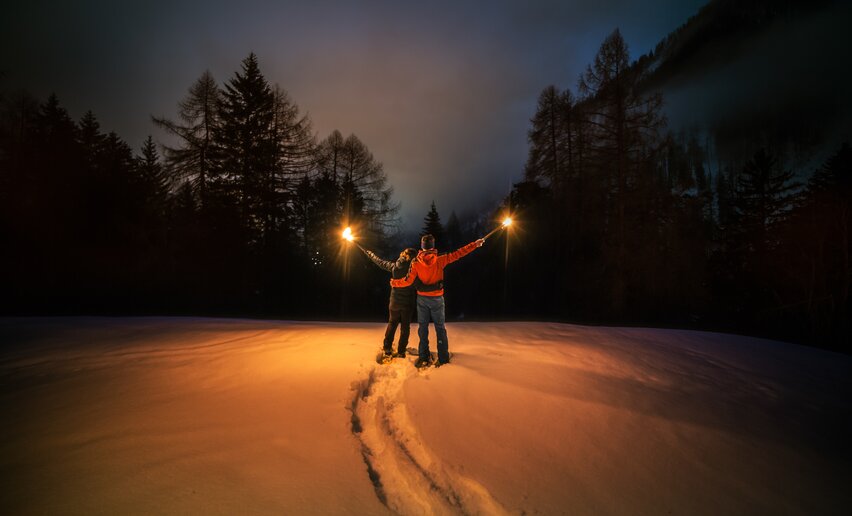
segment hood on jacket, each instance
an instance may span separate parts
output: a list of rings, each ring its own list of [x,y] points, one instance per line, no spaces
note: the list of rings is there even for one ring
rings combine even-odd
[[[416,258],[417,261],[425,265],[430,267],[434,264],[437,259],[437,250],[433,249],[427,250],[421,250],[418,254]]]

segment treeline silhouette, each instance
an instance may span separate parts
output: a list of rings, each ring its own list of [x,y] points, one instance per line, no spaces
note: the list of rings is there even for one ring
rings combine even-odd
[[[182,313],[347,316],[380,312],[385,288],[381,275],[363,262],[349,262],[341,247],[340,228],[352,224],[366,244],[380,244],[396,231],[398,209],[381,165],[355,134],[344,138],[337,130],[318,142],[309,120],[281,88],[269,84],[262,74],[254,53],[222,88],[208,72],[202,75],[179,104],[177,119],[156,118],[152,121],[173,136],[162,157],[150,136],[137,154],[115,132],[104,134],[91,111],[75,123],[54,95],[41,104],[24,94],[3,99],[0,157],[0,260],[4,278],[3,312],[9,313]]]
[[[730,165],[711,173],[708,146],[696,132],[669,133],[661,113],[662,98],[657,93],[642,93],[643,68],[630,65],[626,44],[617,30],[604,41],[594,61],[580,77],[578,95],[550,86],[542,91],[529,133],[530,146],[524,181],[516,184],[506,203],[518,218],[518,231],[510,236],[507,261],[498,245],[485,250],[493,255],[470,274],[465,290],[476,292],[476,301],[467,308],[473,315],[495,313],[622,324],[670,325],[716,329],[769,336],[850,352],[850,252],[852,193],[852,149],[845,143],[815,172],[797,175],[783,167],[769,148],[749,156],[741,167]]]
[[[190,88],[175,118],[153,118],[154,123],[173,136],[161,155],[150,136],[136,153],[114,133],[104,134],[91,112],[73,122],[54,95],[41,104],[24,95],[3,98],[0,141],[0,266],[4,272],[4,313],[149,313],[381,319],[386,312],[388,278],[353,247],[344,244],[339,230],[352,224],[362,244],[389,259],[419,241],[397,232],[397,206],[381,165],[358,138],[335,131],[321,140],[313,132],[310,121],[280,87],[268,85],[253,54],[223,87],[206,72]],[[769,147],[712,170],[710,142],[697,132],[669,132],[661,112],[662,98],[642,85],[648,70],[631,64],[624,40],[617,30],[606,39],[574,92],[551,86],[542,90],[529,132],[529,153],[523,179],[494,213],[450,214],[445,226],[433,201],[421,231],[436,234],[440,250],[452,250],[488,232],[508,211],[517,221],[511,230],[497,233],[485,247],[446,270],[448,316],[452,319],[530,318],[613,324],[669,325],[756,334],[849,352],[850,217],[852,149],[844,144],[815,172],[793,174]]]

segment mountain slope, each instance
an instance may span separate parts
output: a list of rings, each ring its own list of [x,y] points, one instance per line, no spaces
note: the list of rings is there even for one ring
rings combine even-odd
[[[697,128],[709,133],[716,141],[722,159],[736,160],[749,156],[756,148],[765,147],[787,155],[793,162],[835,150],[841,141],[852,137],[852,104],[847,93],[852,70],[843,64],[852,60],[852,49],[847,41],[848,26],[852,21],[852,5],[834,0],[778,2],[770,0],[712,0],[681,27],[663,39],[652,52],[641,57],[634,63],[634,69],[644,76],[643,88],[662,91],[666,100],[666,112],[675,130]]]

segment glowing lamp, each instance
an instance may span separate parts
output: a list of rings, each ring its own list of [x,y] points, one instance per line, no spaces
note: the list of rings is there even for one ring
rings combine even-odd
[[[509,227],[512,223],[512,219],[509,217],[507,217],[503,220],[502,225],[504,227]]]
[[[342,237],[346,240],[350,242],[354,241],[354,237],[352,233],[351,227],[347,227],[343,230],[342,235]]]

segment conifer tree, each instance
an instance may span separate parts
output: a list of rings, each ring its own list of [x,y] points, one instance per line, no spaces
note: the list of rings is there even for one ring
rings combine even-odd
[[[224,191],[229,201],[237,207],[240,224],[248,233],[250,241],[259,242],[269,229],[268,197],[270,186],[269,176],[274,171],[277,154],[276,141],[269,136],[275,114],[275,100],[272,90],[260,71],[257,57],[252,52],[242,63],[242,71],[237,73],[225,86],[220,105],[220,124],[215,133],[216,148],[219,158],[216,168],[223,180]]]
[[[150,134],[144,142],[141,148],[141,155],[137,157],[137,167],[141,192],[146,203],[153,212],[160,216],[165,215],[166,207],[171,188],[170,180],[160,160],[159,154]]]
[[[80,146],[77,140],[77,127],[65,109],[60,105],[56,94],[51,94],[46,102],[40,107],[37,120],[38,143],[37,162],[32,164],[38,180],[42,182],[39,187],[46,201],[56,213],[64,214],[53,219],[58,228],[71,223],[81,196],[81,163]]]
[[[570,92],[561,93],[556,87],[551,85],[545,88],[540,95],[536,112],[531,122],[532,126],[528,133],[530,148],[525,170],[527,180],[545,181],[552,187],[555,195],[561,195],[566,177],[569,173],[571,158],[570,148],[571,138],[569,119],[573,99]]]
[[[40,108],[38,116],[38,125],[40,133],[40,138],[44,144],[54,150],[68,147],[72,142],[75,136],[76,131],[76,127],[65,108],[60,105],[58,98],[55,94],[51,94],[48,99]]]
[[[186,96],[178,105],[178,123],[164,117],[153,117],[153,123],[181,139],[178,147],[164,147],[166,162],[175,181],[188,180],[190,185],[195,189],[200,204],[203,208],[208,201],[209,191],[215,169],[215,156],[213,142],[214,134],[219,124],[218,110],[220,99],[220,91],[210,71],[205,71],[202,75],[190,88]]]
[[[660,112],[662,100],[658,94],[642,95],[637,88],[637,75],[629,66],[629,56],[627,46],[619,31],[615,30],[602,44],[592,65],[588,66],[580,81],[579,88],[586,104],[586,121],[591,129],[594,143],[590,151],[589,159],[605,185],[607,256],[613,268],[612,305],[614,313],[620,313],[626,301],[628,255],[652,248],[653,229],[642,224],[642,216],[654,220],[653,175],[649,173],[653,168],[655,153],[660,144],[659,131],[665,123]]]
[[[273,166],[266,171],[265,184],[261,190],[264,233],[268,234],[278,228],[296,226],[300,212],[303,220],[306,208],[303,195],[307,194],[306,185],[302,184],[315,169],[316,147],[310,121],[306,115],[300,115],[298,107],[291,100],[286,92],[276,85],[273,89],[273,115],[268,135],[273,153]],[[297,232],[304,231],[304,224],[301,228],[293,227]],[[301,184],[303,191],[297,191]],[[289,220],[292,212],[294,220]]]
[[[773,231],[789,213],[793,199],[793,192],[800,186],[792,181],[794,173],[779,169],[777,160],[762,149],[745,165],[738,181],[738,195],[735,204],[739,221],[739,229],[745,240],[745,245],[762,257],[777,243]]]
[[[439,214],[437,210],[435,201],[432,201],[430,209],[424,219],[424,226],[422,230],[422,234],[432,234],[435,238],[436,246],[445,246],[444,238],[444,234],[445,230],[440,220]]]
[[[86,161],[90,167],[94,167],[98,155],[101,151],[106,137],[100,132],[100,125],[92,111],[88,110],[84,115],[79,124],[78,138],[84,152]]]

